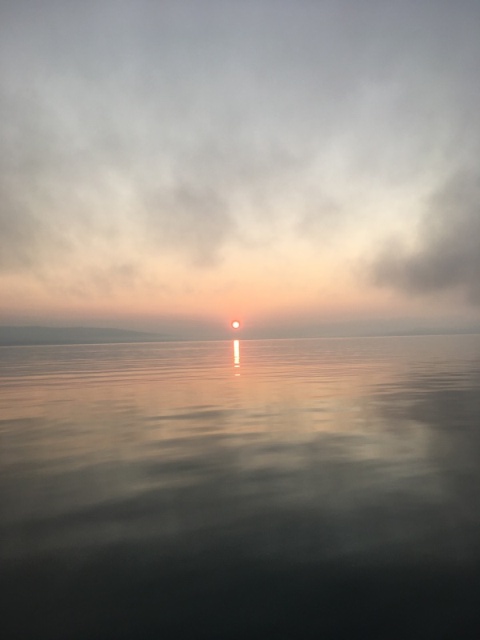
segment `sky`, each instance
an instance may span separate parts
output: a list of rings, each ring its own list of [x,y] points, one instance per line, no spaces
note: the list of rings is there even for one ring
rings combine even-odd
[[[0,12],[0,325],[105,326],[160,332],[181,337],[223,337],[232,319],[240,319],[246,336],[306,336],[333,333],[400,331],[420,327],[480,327],[480,106],[480,3],[476,0],[225,0],[221,1],[87,0],[2,0]]]

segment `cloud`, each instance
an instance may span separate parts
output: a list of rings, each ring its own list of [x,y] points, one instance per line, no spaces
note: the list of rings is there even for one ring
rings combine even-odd
[[[359,10],[355,2],[292,3],[262,1],[254,6],[206,1],[200,10],[195,3],[111,2],[76,4],[45,0],[41,9],[12,2],[2,4],[0,55],[0,274],[15,271],[38,275],[48,271],[74,264],[87,273],[100,255],[111,266],[134,263],[139,279],[144,263],[168,254],[188,265],[214,268],[232,245],[262,248],[278,240],[296,243],[306,237],[325,248],[331,239],[344,246],[370,215],[379,192],[411,185],[450,148],[452,140],[462,145],[458,122],[467,122],[476,128],[478,39],[475,27],[475,7],[465,13],[432,3],[391,6],[371,1]],[[442,34],[447,26],[452,49],[447,52]]]
[[[161,246],[185,251],[195,266],[210,266],[218,262],[220,249],[234,231],[235,223],[229,211],[227,202],[219,193],[212,189],[195,187],[190,185],[177,185],[171,192],[162,190],[147,198],[145,210],[147,227],[150,231],[153,244],[160,244]]]
[[[408,249],[400,243],[392,241],[386,246],[374,264],[372,274],[376,284],[394,287],[412,294],[436,293],[447,290],[461,290],[470,302],[480,305],[480,178],[479,173],[465,170],[453,176],[429,198],[425,215],[420,222],[416,246]]]
[[[41,251],[41,247],[46,238],[52,235],[48,222],[35,214],[35,200],[40,198],[38,180],[34,180],[32,176],[40,174],[40,150],[39,137],[29,125],[24,106],[21,102],[2,92],[0,96],[0,141],[2,148],[0,159],[0,270],[14,270],[32,266],[36,261],[36,257]]]

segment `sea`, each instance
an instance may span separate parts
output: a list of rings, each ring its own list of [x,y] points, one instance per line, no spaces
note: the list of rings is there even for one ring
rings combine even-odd
[[[6,640],[246,639],[480,639],[480,335],[441,336],[0,347],[0,636]]]

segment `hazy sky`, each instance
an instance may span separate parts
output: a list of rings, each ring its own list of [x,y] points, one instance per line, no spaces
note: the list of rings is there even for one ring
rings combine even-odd
[[[480,318],[480,35],[479,0],[252,0],[224,1],[84,0],[2,0],[0,12],[0,323],[85,324],[191,332],[193,325],[214,332],[235,317],[264,334],[279,327],[306,335],[320,325],[359,323],[373,327],[387,322],[468,323]]]

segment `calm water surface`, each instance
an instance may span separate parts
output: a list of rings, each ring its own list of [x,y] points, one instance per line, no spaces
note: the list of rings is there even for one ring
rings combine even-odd
[[[222,342],[0,348],[0,454],[2,637],[34,639],[213,638],[480,638],[480,336],[439,337]]]

